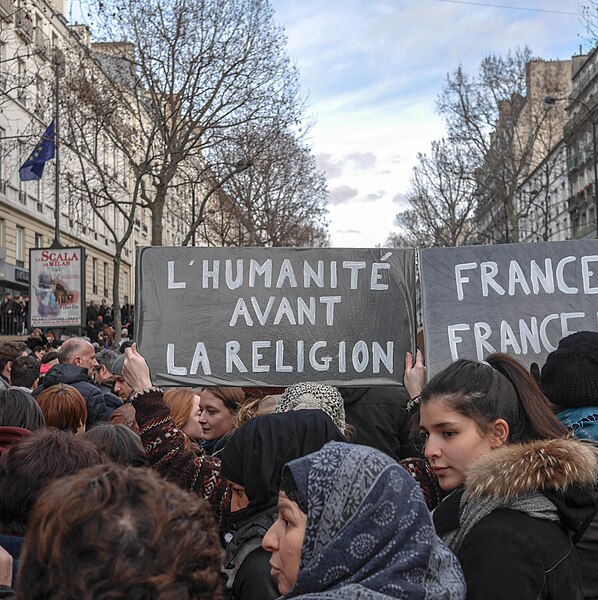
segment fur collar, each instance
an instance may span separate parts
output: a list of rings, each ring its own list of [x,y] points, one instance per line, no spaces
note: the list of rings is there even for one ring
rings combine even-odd
[[[465,486],[471,497],[503,497],[512,498],[547,490],[562,492],[576,484],[586,487],[594,487],[598,482],[598,450],[591,444],[571,438],[541,440],[520,444],[509,444],[493,451],[476,461],[467,474]]]

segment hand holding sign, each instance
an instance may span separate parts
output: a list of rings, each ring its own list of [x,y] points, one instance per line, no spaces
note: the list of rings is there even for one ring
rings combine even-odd
[[[152,383],[149,368],[143,356],[139,353],[135,343],[132,346],[125,349],[126,358],[123,369],[123,375],[128,385],[132,388],[135,393],[141,390],[152,387]]]
[[[407,351],[405,359],[405,364],[404,385],[411,399],[412,399],[420,395],[425,385],[426,370],[424,363],[424,358],[422,353],[418,348],[414,361],[411,353]]]

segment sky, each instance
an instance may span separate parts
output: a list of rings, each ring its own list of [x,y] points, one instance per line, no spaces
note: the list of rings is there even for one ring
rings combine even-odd
[[[551,60],[568,59],[579,52],[580,43],[588,49],[579,15],[579,2],[568,0],[478,0],[470,3],[447,0],[271,0],[278,22],[286,29],[289,55],[299,68],[303,91],[308,94],[309,108],[316,121],[311,134],[311,144],[319,167],[327,176],[329,192],[329,225],[332,245],[336,247],[372,247],[385,241],[391,231],[397,231],[396,214],[407,207],[405,196],[417,154],[428,152],[432,140],[441,138],[444,132],[442,123],[435,111],[435,103],[448,73],[462,65],[466,71],[474,73],[483,57],[492,54],[504,54],[517,47],[529,46],[535,57]]]
[[[320,0],[271,0],[277,22],[285,28],[288,40],[288,52],[299,71],[303,91],[308,97],[308,117],[315,122],[310,134],[310,142],[319,167],[326,175],[329,189],[329,226],[331,245],[337,247],[373,247],[384,242],[391,231],[399,232],[395,215],[409,206],[405,197],[409,189],[411,172],[419,153],[428,153],[431,142],[444,136],[443,125],[435,111],[435,104],[447,75],[460,65],[473,74],[483,58],[490,54],[504,54],[517,47],[529,46],[534,56],[548,60],[566,59],[588,48],[579,14],[581,2],[574,0]],[[84,0],[72,0],[73,17],[81,16]]]

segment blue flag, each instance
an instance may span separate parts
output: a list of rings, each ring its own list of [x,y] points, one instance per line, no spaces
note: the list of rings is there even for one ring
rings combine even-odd
[[[19,176],[22,181],[40,180],[43,174],[45,163],[55,157],[55,122],[53,120],[46,130],[42,138],[26,161],[19,169]]]

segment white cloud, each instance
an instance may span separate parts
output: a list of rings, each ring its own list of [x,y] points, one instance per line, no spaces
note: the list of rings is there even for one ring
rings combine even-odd
[[[314,149],[318,154],[318,163],[335,185],[331,193],[330,214],[332,243],[336,246],[370,246],[383,241],[394,224],[397,211],[408,207],[405,198],[417,153],[429,151],[430,141],[444,136],[443,124],[435,112],[436,99],[444,84],[446,75],[462,64],[467,71],[475,70],[484,56],[491,53],[502,54],[518,46],[529,45],[536,56],[548,59],[568,58],[578,50],[580,27],[577,17],[422,0],[333,0],[323,3],[318,0],[272,0],[277,16],[287,29],[290,53],[299,66],[302,84],[309,93],[317,123],[312,132]],[[564,10],[562,0],[526,0],[526,7],[550,10]],[[377,197],[383,189],[389,193]],[[568,2],[566,10],[576,5]]]
[[[358,189],[349,187],[348,185],[342,185],[337,187],[330,190],[328,200],[329,204],[335,205],[348,203],[350,200],[358,195]]]

